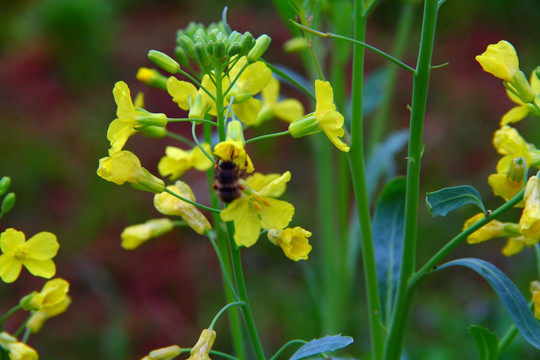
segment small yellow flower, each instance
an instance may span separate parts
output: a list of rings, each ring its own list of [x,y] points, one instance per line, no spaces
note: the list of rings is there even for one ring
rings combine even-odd
[[[480,63],[484,71],[490,73],[496,77],[505,81],[511,81],[513,75],[519,71],[519,61],[514,47],[509,42],[502,40],[495,44],[490,44],[483,54],[476,56],[476,60]]]
[[[149,239],[157,237],[170,231],[174,228],[174,226],[171,220],[167,218],[163,218],[159,219],[151,219],[142,224],[139,224],[126,227],[121,234],[122,241],[121,246],[128,251],[136,248]]]
[[[65,279],[57,278],[46,283],[41,292],[34,294],[31,301],[32,306],[37,310],[33,312],[25,326],[33,333],[37,333],[41,328],[46,320],[65,312],[71,303],[71,299],[67,294],[69,290],[69,284]]]
[[[216,337],[216,333],[214,330],[204,329],[201,334],[199,339],[193,347],[191,351],[190,356],[187,360],[210,360],[209,353],[214,343]]]
[[[181,353],[181,348],[177,345],[172,345],[170,346],[161,348],[151,351],[148,355],[141,359],[142,360],[171,360],[173,359]]]
[[[308,255],[312,248],[308,240],[312,233],[300,227],[295,227],[293,228],[287,228],[282,230],[270,229],[268,235],[269,240],[276,245],[281,247],[285,255],[290,259],[294,261],[304,260],[308,260]]]
[[[11,360],[37,360],[38,356],[37,352],[33,348],[26,344],[18,341],[15,337],[5,332],[0,332],[0,346],[7,351]]]
[[[135,108],[132,101],[129,88],[125,82],[120,81],[116,83],[114,88],[113,93],[117,107],[117,117],[109,126],[107,134],[107,138],[110,142],[112,151],[114,152],[122,150],[129,137],[136,131],[135,128],[141,120],[150,120],[152,125],[159,125],[164,126],[167,122],[167,118],[165,114],[154,114],[141,110]]]
[[[540,80],[536,74],[537,70],[533,70],[530,79],[530,83],[532,91],[536,94],[535,102],[536,106],[530,103],[525,103],[517,96],[513,93],[507,89],[506,90],[508,96],[512,101],[518,105],[510,110],[502,117],[500,125],[505,125],[517,122],[523,119],[530,114],[536,116],[540,116]]]
[[[507,231],[506,228],[509,223],[503,223],[497,220],[493,220],[477,230],[467,237],[467,242],[470,244],[474,244],[486,241],[494,238],[511,236],[516,234]],[[485,213],[479,213],[465,221],[463,227],[463,231],[476,223],[485,217]]]
[[[524,236],[528,238],[540,238],[540,182],[538,176],[532,176],[527,183],[524,194],[524,200],[525,204],[522,215],[519,221],[519,232]]]
[[[234,162],[241,171],[245,171],[246,173],[250,173],[254,171],[253,164],[243,145],[241,141],[230,140],[226,140],[219,143],[214,147],[214,155],[218,157],[222,161],[229,161]]]
[[[51,259],[56,256],[59,246],[55,235],[49,232],[41,232],[33,236],[27,242],[25,239],[25,234],[10,227],[0,235],[0,247],[3,253],[0,257],[0,276],[4,282],[10,283],[16,280],[20,273],[23,264],[30,273],[36,276],[47,278],[51,278],[56,272],[56,268],[54,263]]]
[[[167,146],[165,153],[166,155],[158,162],[158,170],[161,176],[170,176],[171,181],[178,178],[191,168],[201,171],[205,171],[211,167],[213,163],[203,152],[197,145],[192,149],[187,151],[173,146]],[[211,148],[209,144],[203,142],[202,146],[207,153],[211,153]]]
[[[314,113],[309,114],[299,119],[292,122],[289,126],[289,130],[293,137],[300,137],[314,133],[320,130],[324,131],[326,135],[335,146],[341,151],[348,152],[350,147],[343,142],[342,138],[345,134],[345,130],[343,126],[344,122],[344,118],[342,114],[337,111],[333,98],[333,89],[328,81],[315,80],[315,86],[316,108]]]
[[[108,181],[114,182],[116,184],[121,185],[127,182],[131,183],[133,187],[141,190],[159,193],[163,191],[164,187],[164,182],[160,179],[149,173],[146,169],[142,167],[139,160],[136,155],[128,151],[123,150],[118,152],[110,152],[110,156],[99,160],[99,167],[97,171],[97,175]]]
[[[173,101],[177,103],[180,108],[184,110],[189,110],[188,118],[203,118],[207,112],[214,117],[217,114],[215,102],[204,89],[205,89],[215,97],[216,93],[216,88],[214,83],[208,74],[205,74],[201,82],[201,88],[197,89],[194,85],[186,81],[181,81],[171,75],[167,82],[167,89],[169,93],[173,98]],[[224,77],[222,81],[222,88],[226,89],[228,85],[228,79]]]
[[[516,254],[520,252],[527,246],[533,246],[536,240],[532,238],[527,238],[523,236],[518,236],[516,237],[512,237],[508,239],[505,245],[501,251],[503,255],[508,257]]]
[[[534,314],[536,318],[540,320],[540,282],[538,281],[533,281],[530,285],[530,291],[532,294],[532,300],[534,304]]]
[[[302,103],[296,99],[286,99],[279,101],[279,95],[280,83],[276,78],[272,77],[266,87],[262,90],[261,95],[263,106],[257,117],[256,121],[254,125],[258,125],[263,122],[270,119],[275,116],[289,123],[304,116],[304,109]]]
[[[234,240],[238,246],[243,246],[250,247],[257,241],[261,229],[282,229],[286,227],[292,219],[294,212],[294,208],[292,204],[274,198],[282,195],[285,190],[286,184],[291,179],[291,175],[288,171],[280,176],[278,174],[264,175],[257,173],[247,178],[245,182],[247,190],[243,197],[238,198],[231,202],[227,208],[221,211],[221,219],[225,221],[234,221],[235,229]]]
[[[163,193],[154,195],[154,206],[159,212],[165,215],[180,216],[186,223],[190,227],[199,234],[203,234],[212,228],[205,216],[197,209],[197,207],[174,196],[164,191]],[[177,194],[190,201],[195,202],[195,197],[189,185],[179,180],[175,184],[167,187],[167,189]]]

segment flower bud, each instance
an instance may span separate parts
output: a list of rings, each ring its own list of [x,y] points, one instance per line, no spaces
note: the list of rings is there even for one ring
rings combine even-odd
[[[195,55],[194,44],[192,40],[186,35],[182,35],[179,40],[179,44],[185,52],[190,58],[195,59]]]
[[[287,53],[294,53],[302,51],[307,49],[308,48],[308,44],[305,38],[298,36],[300,37],[295,37],[286,41],[284,45],[283,46],[284,51]]]
[[[200,66],[204,69],[209,67],[211,63],[210,56],[205,46],[199,43],[198,42],[195,46],[195,57]]]
[[[233,31],[229,34],[228,39],[228,43],[231,44],[232,44],[236,42],[240,42],[241,38],[242,38],[242,34],[237,31]]]
[[[141,114],[136,116],[137,123],[138,123],[146,127],[147,126],[155,126],[164,127],[167,125],[168,121],[166,115],[162,113],[151,113],[143,109],[138,109],[138,111],[143,114]]]
[[[218,61],[222,61],[225,58],[226,54],[226,50],[223,41],[219,40],[217,40],[215,44],[214,51],[214,56]]]
[[[188,118],[197,119],[205,118],[204,117],[206,111],[206,107],[203,101],[202,95],[198,93],[193,101],[193,102],[190,107]]]
[[[175,55],[180,64],[184,66],[188,66],[189,64],[189,59],[184,49],[180,46],[176,46],[175,49]]]
[[[270,45],[271,39],[268,35],[264,34],[257,38],[257,39],[252,49],[248,52],[247,57],[248,62],[254,62],[258,60],[264,53]]]
[[[294,121],[289,125],[289,130],[292,137],[297,138],[313,134],[320,131],[318,120],[315,116],[311,115]]]
[[[243,133],[242,123],[237,120],[233,120],[228,123],[227,128],[226,140],[239,141],[244,145],[245,141]]]
[[[37,310],[37,307],[33,305],[32,301],[34,297],[37,293],[36,291],[33,292],[27,295],[20,299],[19,304],[23,310],[28,311],[33,311]]]
[[[140,130],[140,134],[147,137],[152,138],[162,138],[166,136],[167,130],[165,127],[157,126],[147,126]]]
[[[0,214],[1,213],[4,214],[10,211],[13,207],[15,203],[16,198],[15,193],[11,192],[7,194],[2,201]]]
[[[148,358],[151,360],[168,360],[172,359],[177,356],[181,353],[181,348],[177,345],[172,345],[170,346],[154,350],[149,353]]]
[[[177,74],[180,69],[180,65],[173,59],[169,56],[159,51],[153,50],[148,51],[148,57],[153,63],[172,74]]]
[[[0,180],[0,196],[3,196],[8,190],[11,184],[11,180],[10,177],[6,176],[3,176]]]
[[[511,163],[507,171],[507,178],[514,182],[521,183],[523,180],[525,173],[525,162],[523,157],[519,157],[521,158],[515,158]]]
[[[240,43],[238,42],[236,42],[231,45],[230,45],[227,51],[227,55],[230,57],[231,57],[240,53],[241,49]]]
[[[197,29],[193,37],[195,41],[195,43],[206,44],[208,40],[207,37],[206,33],[203,28],[198,28],[200,29]]]
[[[159,88],[166,89],[167,83],[167,78],[161,74],[155,69],[147,68],[142,66],[137,72],[136,79],[146,84],[147,85]]]
[[[254,39],[251,33],[249,32],[245,32],[247,33],[244,33],[240,42],[240,51],[239,56],[242,56],[247,54],[252,48],[254,44]]]
[[[215,46],[215,42],[212,40],[210,40],[206,45],[206,47],[207,51],[210,56],[214,56]]]

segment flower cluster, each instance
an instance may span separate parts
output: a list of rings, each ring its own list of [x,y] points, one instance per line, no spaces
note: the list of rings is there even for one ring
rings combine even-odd
[[[495,238],[508,238],[506,245],[502,251],[504,255],[509,256],[518,253],[526,246],[537,244],[540,238],[540,182],[537,174],[528,178],[528,171],[533,168],[540,169],[540,151],[534,145],[527,142],[516,129],[507,125],[516,122],[528,116],[540,116],[540,66],[532,72],[530,84],[519,67],[519,61],[514,47],[508,41],[500,41],[499,43],[490,45],[484,53],[476,58],[484,70],[502,80],[510,99],[519,105],[505,114],[501,121],[501,127],[495,131],[493,138],[493,144],[498,153],[502,156],[496,165],[496,172],[488,177],[488,182],[492,189],[494,194],[503,198],[508,201],[524,190],[523,195],[523,200],[515,206],[524,207],[518,223],[508,222],[504,223],[494,220],[470,235],[467,240],[470,243],[476,243]],[[484,214],[478,214],[465,221],[464,230],[484,217]]]

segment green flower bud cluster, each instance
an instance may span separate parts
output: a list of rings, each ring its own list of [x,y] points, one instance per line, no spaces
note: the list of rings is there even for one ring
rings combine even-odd
[[[0,198],[1,202],[0,209],[0,218],[12,209],[15,203],[16,198],[14,192],[8,192],[9,188],[11,184],[11,179],[7,176],[3,176],[5,177],[0,178]]]
[[[177,46],[175,50],[176,56],[181,65],[187,66],[191,60],[197,64],[203,73],[207,73],[213,70],[220,69],[228,65],[231,59],[243,56],[247,56],[250,63],[258,60],[268,47],[270,43],[270,37],[263,35],[256,40],[250,32],[246,32],[242,34],[236,31],[228,33],[222,23],[211,23],[206,29],[202,24],[190,23],[186,29],[177,31]]]

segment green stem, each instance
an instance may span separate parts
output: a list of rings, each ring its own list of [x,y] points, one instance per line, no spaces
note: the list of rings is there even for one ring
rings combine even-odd
[[[165,187],[164,191],[177,198],[190,204],[203,209],[216,213],[220,213],[220,210],[202,205],[185,198],[178,194],[166,188]]]
[[[194,147],[195,145],[196,144],[187,138],[181,135],[171,132],[167,130],[166,132],[166,136],[179,141],[191,147]]]
[[[288,342],[279,349],[270,360],[276,360],[283,351],[290,346],[296,344],[301,344],[303,345],[307,343],[305,340],[301,340],[295,339],[297,340],[292,340]]]
[[[167,121],[170,122],[198,122],[208,124],[213,126],[217,126],[217,123],[211,120],[206,119],[194,118],[167,118]]]
[[[208,329],[211,330],[214,328],[215,324],[219,318],[225,311],[234,306],[240,306],[244,305],[244,303],[239,301],[239,302],[230,303],[224,306],[216,315],[212,321]]]
[[[266,139],[282,136],[286,135],[290,135],[290,131],[288,130],[285,131],[271,134],[269,134],[256,137],[250,139],[245,141],[245,144],[251,143],[252,142],[261,140]]]
[[[503,337],[499,342],[498,347],[499,354],[505,350],[511,343],[519,332],[518,328],[516,327],[515,323],[512,323],[507,331]],[[532,310],[534,307],[534,302],[530,301],[529,306]]]
[[[365,51],[363,47],[353,46],[352,98],[351,147],[349,153],[349,157],[352,179],[360,226],[364,274],[366,286],[369,322],[374,360],[382,359],[385,335],[382,328],[381,309],[378,284],[377,280],[370,211],[366,185],[362,105],[363,76]],[[364,0],[355,0],[354,5],[354,38],[362,42],[366,35],[366,25],[367,19],[363,16],[364,10]]]
[[[226,123],[226,120],[223,115],[223,106],[224,102],[222,78],[222,73],[221,69],[216,69],[216,75],[215,73],[216,81],[216,100],[215,98],[216,106],[217,118],[218,130],[219,142],[224,141],[226,136],[226,131],[225,127]]]
[[[237,74],[233,80],[228,86],[228,87],[224,93],[223,92],[223,97],[227,97],[226,96],[231,90],[234,86],[234,85],[237,81],[241,75],[244,71],[250,64],[251,63],[247,62],[246,63],[242,68]]]
[[[316,30],[304,25],[298,23],[292,20],[288,20],[293,24],[303,30],[321,37],[338,39],[348,41],[366,48],[381,56],[387,60],[395,64],[414,75],[416,70],[411,67],[390,55],[382,51],[375,47],[357,39],[354,39],[344,36],[327,32],[323,32]]]
[[[192,136],[197,146],[210,161],[215,164],[216,161],[212,155],[211,155],[207,152],[199,141],[197,136],[196,135],[196,128],[197,124],[198,123],[194,122],[192,124]]]
[[[216,97],[205,88],[203,87],[201,82],[200,82],[188,73],[180,69],[179,72],[180,73],[187,77],[201,89],[206,92],[211,99],[215,101],[216,101]]]
[[[230,244],[231,250],[232,265],[237,287],[240,300],[244,303],[242,306],[242,311],[246,325],[247,331],[251,341],[255,354],[256,360],[264,360],[265,356],[255,324],[248,297],[242,266],[240,252],[240,248],[235,243]],[[234,235],[234,225],[228,221],[227,228],[230,240],[232,240]]]
[[[414,273],[416,264],[417,228],[421,160],[423,145],[423,128],[431,67],[431,63],[439,5],[437,0],[425,0],[424,15],[418,60],[413,83],[412,106],[410,121],[408,156],[405,204],[405,219],[402,261],[395,306],[385,351],[385,360],[398,360],[401,356],[406,324],[412,301],[413,288],[409,284],[409,280]]]
[[[207,231],[207,235],[216,253],[216,255],[220,264],[223,276],[225,282],[228,287],[228,289],[232,294],[235,300],[239,300],[238,294],[237,294],[230,277],[229,270],[227,270],[231,267],[227,267],[220,250],[212,235],[210,231]]]
[[[5,313],[1,318],[0,316],[0,329],[4,328],[3,327],[3,325],[7,318],[8,318],[14,313],[20,309],[22,309],[21,305],[16,305]]]

